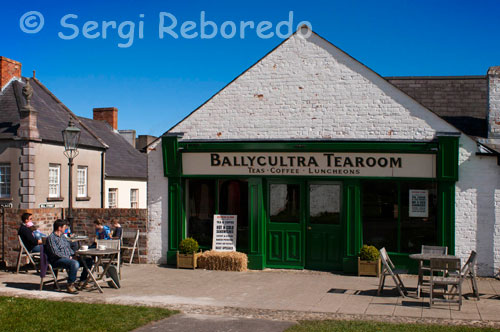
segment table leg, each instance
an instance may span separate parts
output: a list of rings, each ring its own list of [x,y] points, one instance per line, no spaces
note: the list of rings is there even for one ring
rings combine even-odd
[[[103,268],[103,272],[101,276],[101,280],[102,279],[105,277],[108,270],[111,265],[111,264],[115,258],[116,258],[117,254],[111,254],[109,258],[110,258],[108,263]],[[117,289],[119,288],[118,286],[112,278],[110,278],[113,283],[115,288]]]
[[[103,291],[99,285],[97,280],[94,275],[94,272],[101,262],[101,257],[99,257],[97,261],[92,268],[93,269],[89,269],[86,263],[85,259],[82,259],[84,266],[86,269],[89,275],[89,276],[98,289],[100,293],[103,293]],[[84,286],[88,284],[89,280],[88,277],[87,279],[84,284]]]
[[[421,260],[419,260],[419,269],[418,273],[417,290],[417,298],[420,298],[421,288],[422,283],[423,279],[423,269],[422,271],[423,261]]]

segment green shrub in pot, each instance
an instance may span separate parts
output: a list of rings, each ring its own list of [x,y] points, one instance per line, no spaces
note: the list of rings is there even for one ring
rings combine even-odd
[[[181,241],[179,245],[179,252],[182,254],[193,254],[197,252],[198,252],[199,246],[198,242],[195,239],[191,238],[186,238]]]
[[[379,258],[380,254],[378,250],[374,246],[364,245],[361,249],[359,254],[359,258],[364,261],[377,261]]]

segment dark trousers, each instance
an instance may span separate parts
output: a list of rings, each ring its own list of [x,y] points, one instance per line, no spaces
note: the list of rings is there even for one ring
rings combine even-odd
[[[60,258],[51,264],[54,267],[67,269],[68,273],[68,283],[70,284],[76,282],[77,274],[79,267],[84,265],[81,259],[77,260],[69,258]],[[88,271],[84,268],[82,272],[80,277],[80,281],[85,281],[88,276]],[[93,264],[93,260],[90,258],[85,258],[85,262],[90,269]]]

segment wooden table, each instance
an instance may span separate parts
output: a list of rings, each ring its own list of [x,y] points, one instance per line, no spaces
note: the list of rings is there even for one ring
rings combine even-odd
[[[421,287],[423,283],[423,269],[422,269],[424,260],[425,261],[430,261],[431,258],[453,258],[455,259],[459,257],[452,255],[427,254],[418,253],[414,254],[410,254],[409,257],[411,259],[418,260],[419,262],[419,273],[417,285],[417,298],[419,298],[420,297]]]
[[[67,239],[71,242],[76,242],[88,240],[90,238],[87,236],[78,235],[71,237],[67,237]]]
[[[103,291],[99,284],[99,281],[106,281],[104,279],[108,270],[110,265],[117,256],[120,250],[110,249],[101,250],[95,249],[89,249],[87,250],[79,250],[76,252],[82,259],[84,267],[87,271],[89,276],[85,282],[84,286],[88,284],[91,280],[98,290],[103,294]],[[86,263],[85,257],[97,258],[96,262],[90,270]],[[106,265],[103,265],[103,258],[107,258],[105,257],[110,258]],[[103,266],[103,272],[101,273],[98,272],[98,267]],[[115,288],[119,288],[111,278],[110,280]]]

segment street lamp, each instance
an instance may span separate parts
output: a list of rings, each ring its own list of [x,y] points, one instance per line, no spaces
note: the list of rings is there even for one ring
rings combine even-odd
[[[80,136],[81,130],[75,126],[72,118],[70,118],[69,123],[67,128],[62,131],[63,140],[65,149],[64,154],[68,159],[69,173],[69,192],[68,196],[69,200],[68,211],[68,219],[70,223],[70,228],[73,233],[73,223],[72,200],[72,174],[73,160],[78,154],[78,147]]]

